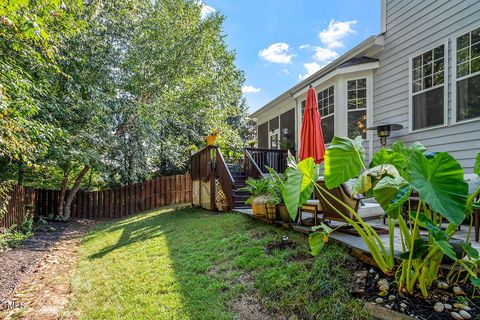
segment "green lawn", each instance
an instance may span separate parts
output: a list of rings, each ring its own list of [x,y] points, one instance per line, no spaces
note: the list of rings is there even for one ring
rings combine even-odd
[[[302,235],[258,222],[237,213],[213,214],[202,209],[190,208],[179,209],[167,208],[133,216],[126,219],[99,224],[86,237],[82,243],[78,270],[73,280],[73,300],[70,306],[70,312],[79,319],[234,319],[255,312],[263,318],[268,314],[274,319],[348,319],[365,318],[361,302],[350,297],[348,293],[353,271],[347,268],[354,262],[343,247],[330,244],[318,259],[309,257],[307,239]],[[268,245],[282,240],[285,235],[295,243],[290,247],[282,249],[264,250]]]

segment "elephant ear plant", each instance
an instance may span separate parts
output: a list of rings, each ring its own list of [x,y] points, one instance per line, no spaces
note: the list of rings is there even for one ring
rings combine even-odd
[[[478,254],[468,243],[469,237],[464,245],[466,257],[457,257],[449,241],[465,218],[471,215],[473,209],[477,204],[473,202],[480,190],[468,197],[468,186],[464,180],[464,172],[460,165],[452,156],[444,152],[426,154],[424,146],[417,142],[408,147],[400,142],[395,143],[391,150],[382,148],[374,155],[368,169],[365,165],[365,152],[361,138],[353,139],[334,137],[331,146],[326,150],[324,172],[325,184],[328,189],[332,189],[353,178],[358,177],[353,189],[353,193],[374,196],[385,212],[387,218],[389,231],[389,245],[387,249],[375,230],[360,217],[358,213],[317,183],[317,169],[312,159],[305,159],[297,164],[291,158],[284,190],[285,202],[291,215],[296,215],[297,209],[310,197],[314,188],[321,198],[350,224],[359,234],[367,246],[379,268],[387,275],[395,275],[400,291],[411,294],[418,284],[423,296],[428,296],[428,289],[439,276],[440,265],[444,254],[450,258],[467,273],[474,284],[478,282],[476,275]],[[331,229],[321,225],[320,232],[311,234],[312,254],[319,254],[319,242],[325,242]],[[395,261],[394,228],[398,222],[401,244],[399,257],[401,261],[398,266]],[[411,210],[409,198],[414,189],[419,193],[419,201],[416,210]],[[334,207],[335,202],[346,208],[351,215],[346,215]],[[407,224],[402,213],[404,207],[408,208],[408,213],[411,223]],[[427,236],[420,236],[420,228],[427,230]],[[444,231],[441,227],[445,219],[448,224]]]

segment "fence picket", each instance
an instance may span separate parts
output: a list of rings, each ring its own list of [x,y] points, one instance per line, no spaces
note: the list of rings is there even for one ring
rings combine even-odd
[[[191,202],[191,175],[166,176],[122,187],[90,192],[78,190],[72,203],[71,212],[71,217],[79,219],[104,219],[119,218],[142,211],[156,208],[167,205]],[[0,220],[0,227],[7,228],[21,223],[30,208],[35,216],[47,216],[51,214],[58,215],[58,209],[60,192],[56,190],[32,189],[14,185],[9,193],[9,198],[5,215]],[[7,199],[0,199],[0,204]]]

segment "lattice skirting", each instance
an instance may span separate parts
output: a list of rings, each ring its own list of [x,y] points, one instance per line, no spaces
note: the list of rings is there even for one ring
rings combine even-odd
[[[201,189],[200,194],[200,199],[201,207],[205,208],[206,209],[211,210],[214,208],[211,208],[210,193],[210,181],[202,181],[200,180]]]
[[[200,198],[200,191],[201,189],[200,180],[193,180],[192,183],[192,204],[195,206],[199,206],[201,205]]]
[[[192,180],[192,201],[193,205],[202,207],[209,210],[214,210],[225,211],[228,207],[228,201],[224,192],[218,179],[216,179],[215,184],[215,200],[216,198],[215,208],[211,207],[210,181],[208,180],[205,181],[201,180]]]
[[[228,207],[228,201],[221,185],[219,179],[216,179],[216,205],[218,210],[221,211],[226,211]]]

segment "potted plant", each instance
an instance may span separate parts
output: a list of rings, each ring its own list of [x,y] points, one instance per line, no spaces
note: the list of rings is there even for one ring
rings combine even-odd
[[[286,207],[282,193],[284,188],[285,181],[285,177],[278,174],[273,168],[267,167],[269,174],[268,180],[269,182],[268,188],[268,192],[270,196],[268,203],[270,204],[274,204],[276,207],[277,216],[279,217],[281,221],[288,223],[291,222],[290,216]]]
[[[251,194],[244,203],[252,205],[252,210],[254,215],[265,215],[265,203],[269,200],[268,191],[268,186],[269,182],[267,179],[263,178],[258,179],[248,178],[245,183],[246,183],[245,187],[238,189],[238,191],[245,191]]]
[[[208,136],[206,137],[207,145],[208,146],[214,146],[219,135],[221,131],[220,132],[220,128],[216,128],[216,129],[212,131],[212,133]]]

